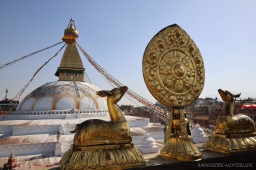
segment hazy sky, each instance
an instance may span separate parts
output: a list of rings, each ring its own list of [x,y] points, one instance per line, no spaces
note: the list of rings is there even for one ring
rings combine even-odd
[[[10,0],[8,1],[0,1],[0,38],[0,64],[4,64],[61,41],[64,30],[67,26],[71,17],[75,20],[75,24],[80,33],[77,41],[91,57],[118,80],[135,92],[153,102],[157,101],[152,97],[145,84],[142,73],[142,59],[145,48],[150,40],[158,31],[167,26],[176,23],[187,32],[199,48],[205,63],[205,86],[200,97],[219,97],[217,92],[219,88],[233,92],[241,92],[243,97],[256,97],[256,58],[255,54],[256,46],[256,0],[242,0],[207,0],[179,0],[131,0],[127,1],[113,0],[103,1],[105,0],[82,1],[46,0],[40,1],[28,0],[18,1]],[[58,51],[62,45],[40,53],[6,68],[0,71],[0,99],[4,98],[5,88],[9,89],[9,98],[13,98],[26,84],[38,68]],[[60,54],[44,67],[35,78],[23,94],[21,99],[38,87],[44,84],[59,79],[53,75],[59,65],[64,49]],[[80,53],[86,71],[93,83],[101,89],[111,89],[111,87],[91,65],[84,56]],[[120,104],[128,103],[127,100],[122,100]]]

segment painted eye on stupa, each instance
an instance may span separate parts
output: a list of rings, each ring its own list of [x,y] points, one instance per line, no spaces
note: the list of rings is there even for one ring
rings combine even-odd
[[[70,76],[70,74],[68,73],[64,73],[65,76]]]
[[[75,77],[78,77],[80,75],[78,74],[74,74]]]

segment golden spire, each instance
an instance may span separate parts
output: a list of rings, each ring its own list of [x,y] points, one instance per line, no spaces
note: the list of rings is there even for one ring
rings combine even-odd
[[[75,44],[76,40],[78,37],[78,31],[75,26],[74,21],[72,18],[71,19],[67,27],[64,32],[64,35],[62,39],[67,45],[67,46],[63,55],[60,65],[57,70],[55,74],[55,75],[59,77],[59,81],[84,81],[84,70],[83,64]]]

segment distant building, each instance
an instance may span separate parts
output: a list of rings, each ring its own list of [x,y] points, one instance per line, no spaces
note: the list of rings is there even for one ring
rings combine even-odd
[[[165,108],[165,106],[159,102],[156,102],[155,105],[161,108]]]
[[[5,98],[1,101],[0,102],[0,116],[4,114],[8,114],[12,111],[15,111],[17,106],[19,103],[19,101],[13,101],[13,99],[8,99],[7,97],[8,89],[6,89],[6,93]]]
[[[235,114],[243,114],[248,116],[254,120],[255,123],[256,121],[256,104],[250,103],[246,103],[238,105],[238,107],[235,112]]]
[[[217,119],[213,120],[216,116],[216,114],[214,114],[216,110],[217,109],[221,109],[223,105],[223,102],[221,101],[217,101],[217,98],[213,99],[214,98],[205,97],[207,98],[199,98],[193,103],[187,107],[186,106],[185,111],[186,117],[190,123],[199,124],[200,126],[204,126],[207,127],[210,125],[215,125]]]
[[[143,106],[139,107],[135,107],[135,112],[138,117],[149,118],[150,122],[152,122],[152,117],[147,107],[146,106]]]
[[[15,111],[17,106],[19,103],[19,101],[6,100],[2,100],[1,102],[0,100],[0,111],[4,112],[9,111]]]
[[[135,109],[133,105],[122,105],[118,107],[123,111],[124,115],[136,116],[135,113]]]
[[[211,125],[216,125],[216,122],[217,118],[221,113],[222,109],[215,109],[211,114],[210,112],[209,117],[208,124]]]
[[[185,115],[189,122],[190,123],[198,124],[201,126],[209,127],[209,125],[216,125],[216,121],[221,112],[224,105],[224,102],[217,99],[207,97],[205,98],[199,98],[193,103],[185,108]],[[158,115],[153,113],[153,111],[149,111],[149,110],[146,106],[140,107],[135,107],[131,105],[121,105],[120,108],[124,113],[125,115],[149,118],[151,122],[164,124],[165,122],[160,119]],[[251,98],[247,98],[249,99],[240,100],[242,99],[236,101],[235,103],[234,110],[234,115],[237,114],[244,114],[250,117],[256,122],[256,100]],[[166,106],[165,106],[159,102],[156,102],[155,105],[163,109],[166,109]],[[167,110],[170,112],[173,108],[167,107]]]
[[[134,116],[138,117],[149,118],[149,121],[155,123],[163,123],[163,122],[156,113],[155,115],[152,110],[149,110],[149,108],[147,106],[135,107],[132,105],[122,105],[120,106],[119,107],[125,115],[130,116]],[[159,108],[160,106],[164,108],[165,107],[158,102],[159,104],[158,103]]]

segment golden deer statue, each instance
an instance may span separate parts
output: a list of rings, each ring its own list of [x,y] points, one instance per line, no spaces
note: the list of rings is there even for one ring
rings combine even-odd
[[[245,115],[241,114],[233,115],[234,111],[235,98],[240,97],[241,93],[236,95],[235,95],[228,91],[224,91],[220,89],[218,91],[222,99],[225,103],[225,104],[222,110],[221,114],[217,119],[216,124],[216,128],[215,132],[216,134],[233,135],[234,137],[234,134],[245,134],[252,133],[256,132],[254,121],[249,117]]]
[[[117,104],[126,92],[129,89],[126,86],[115,88],[110,91],[105,90],[96,92],[100,97],[107,97],[107,103],[109,111],[111,121],[108,122],[103,120],[95,119],[87,120],[81,123],[82,124],[77,124],[74,131],[71,131],[71,133],[75,133],[73,142],[73,146],[63,155],[60,161],[60,166],[61,170],[85,170],[89,169],[106,170],[119,170],[145,166],[145,161],[141,153],[134,146],[131,142],[132,140],[131,136],[129,135],[130,131],[130,127],[123,114],[117,105]]]
[[[130,131],[130,127],[123,114],[117,105],[117,104],[126,92],[128,88],[124,85],[123,87],[115,88],[110,91],[105,90],[96,92],[101,97],[107,97],[107,103],[111,120],[110,122],[98,119],[87,120],[81,123],[82,124],[77,124],[74,131],[71,131],[71,133],[75,133],[73,144],[78,147],[94,145],[114,144],[118,144],[131,143],[132,139],[130,135],[129,136]]]
[[[256,151],[256,131],[254,121],[249,117],[245,115],[241,114],[233,115],[234,112],[235,98],[240,97],[240,94],[235,95],[228,91],[224,91],[220,89],[218,91],[221,97],[225,104],[222,110],[221,115],[219,115],[217,119],[216,124],[215,134],[209,139],[205,145],[204,149],[207,150],[228,154]]]

